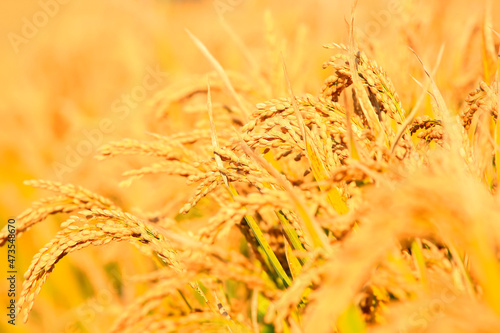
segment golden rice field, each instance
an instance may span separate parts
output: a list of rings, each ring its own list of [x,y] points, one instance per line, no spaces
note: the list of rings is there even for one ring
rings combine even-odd
[[[97,333],[102,332],[313,332],[366,333],[399,332],[500,332],[500,124],[497,120],[500,102],[500,4],[492,0],[475,2],[463,0],[293,1],[237,0],[131,0],[115,1],[25,0],[0,4],[0,64],[1,156],[0,188],[1,332]]]

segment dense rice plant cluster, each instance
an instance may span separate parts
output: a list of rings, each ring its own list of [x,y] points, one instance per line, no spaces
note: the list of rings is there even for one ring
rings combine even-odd
[[[128,241],[157,263],[157,270],[134,280],[148,283],[148,290],[126,305],[110,332],[181,332],[204,331],[257,332],[498,332],[500,328],[500,268],[498,254],[500,242],[500,200],[497,190],[499,175],[498,81],[483,83],[466,97],[466,108],[459,117],[449,111],[429,71],[419,99],[412,105],[403,105],[390,78],[375,61],[353,47],[333,44],[325,46],[334,53],[322,66],[331,73],[318,95],[292,93],[292,83],[287,78],[288,94],[252,104],[264,88],[250,87],[242,74],[226,73],[220,68],[199,81],[167,88],[152,99],[159,118],[171,112],[185,112],[190,130],[169,135],[153,134],[150,142],[126,139],[101,146],[97,158],[102,160],[123,155],[146,155],[157,159],[156,163],[124,172],[124,186],[151,173],[183,177],[193,189],[178,211],[183,221],[191,219],[193,210],[207,218],[201,226],[187,230],[177,227],[178,221],[157,213],[130,214],[108,199],[81,187],[40,180],[29,181],[25,184],[56,193],[35,203],[18,216],[18,236],[54,213],[70,214],[55,237],[36,254],[26,274],[17,308],[26,321],[38,293],[59,259],[85,247]],[[415,116],[428,93],[433,116]],[[0,245],[7,241],[8,231],[0,232]]]

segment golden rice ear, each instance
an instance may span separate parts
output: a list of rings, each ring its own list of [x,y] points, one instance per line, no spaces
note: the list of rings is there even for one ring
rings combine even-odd
[[[143,246],[149,250],[155,252],[172,268],[180,271],[182,268],[175,258],[175,254],[167,247],[162,236],[133,215],[116,210],[114,211],[95,208],[79,212],[79,215],[71,216],[64,224],[64,229],[58,232],[52,241],[45,245],[34,258],[24,276],[23,288],[18,301],[19,312],[23,317],[25,323],[34,303],[34,299],[39,293],[48,276],[54,268],[56,263],[68,254],[89,246],[98,246],[107,244],[113,241],[127,241],[139,246]],[[90,222],[98,222],[94,224],[86,223],[82,226],[76,225],[83,220]]]
[[[106,198],[82,187],[69,184],[64,184],[57,182],[45,180],[30,180],[23,183],[36,188],[52,191],[58,194],[58,195],[33,202],[32,207],[22,212],[16,219],[16,237],[20,237],[25,232],[35,225],[45,220],[48,216],[59,213],[73,213],[80,210],[96,208],[115,210],[121,210],[113,202]],[[6,225],[0,233],[0,246],[3,246],[8,239],[10,233]]]

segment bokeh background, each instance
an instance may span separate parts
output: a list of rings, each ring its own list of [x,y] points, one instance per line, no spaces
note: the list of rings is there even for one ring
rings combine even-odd
[[[30,206],[31,202],[49,194],[23,185],[25,179],[46,179],[80,185],[109,197],[127,210],[166,211],[174,219],[182,203],[178,193],[186,192],[182,181],[164,176],[147,178],[125,189],[118,186],[123,171],[145,164],[132,158],[99,162],[91,157],[100,144],[122,138],[148,139],[148,132],[168,134],[190,127],[191,118],[174,112],[158,115],[152,102],[157,95],[175,89],[176,83],[196,80],[213,69],[189,38],[186,28],[199,38],[226,69],[248,75],[256,69],[265,75],[282,70],[275,53],[283,52],[296,94],[317,93],[328,74],[320,66],[332,53],[321,46],[327,43],[347,43],[347,23],[353,2],[342,0],[275,1],[267,0],[211,0],[207,1],[137,0],[43,0],[39,1],[7,0],[0,3],[0,159],[0,206],[1,226]],[[405,105],[411,105],[420,91],[412,78],[421,79],[424,75],[409,46],[430,66],[435,63],[439,49],[444,44],[445,50],[437,76],[437,83],[453,112],[460,112],[464,98],[478,83],[478,78],[491,79],[491,69],[485,64],[482,43],[487,29],[499,29],[500,5],[491,1],[444,0],[440,1],[410,0],[360,0],[356,10],[356,35],[360,47],[383,67],[392,79]],[[89,248],[64,258],[57,266],[39,295],[27,324],[8,325],[4,313],[7,302],[6,249],[0,248],[1,332],[104,332],[128,302],[143,291],[141,285],[130,282],[132,275],[151,271],[154,264],[128,245],[116,244],[97,249]],[[34,255],[57,231],[63,216],[53,218],[36,226],[17,240],[17,294],[21,292],[22,276]],[[157,73],[157,84],[144,90],[144,81],[152,71]],[[235,34],[246,47],[241,47],[231,34]],[[99,131],[104,119],[108,130]],[[85,154],[75,154],[76,149],[84,149]]]

